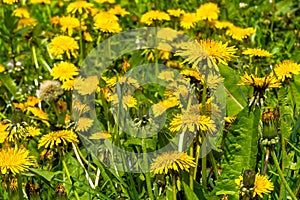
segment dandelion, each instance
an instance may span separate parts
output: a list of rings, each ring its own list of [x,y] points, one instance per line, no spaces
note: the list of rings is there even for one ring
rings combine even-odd
[[[4,66],[0,64],[0,73],[1,73],[5,71],[5,67]]]
[[[43,136],[39,141],[38,148],[40,148],[43,146],[46,148],[53,148],[55,144],[56,148],[57,147],[62,144],[63,145],[67,145],[68,141],[70,143],[78,143],[77,135],[73,132],[68,130],[61,130],[57,131],[51,132],[46,135]]]
[[[106,3],[113,4],[115,3],[115,0],[93,0],[96,2],[100,4]]]
[[[190,68],[192,69],[185,69],[180,72],[180,74],[185,75],[183,76],[187,77],[188,81],[190,78],[188,77],[192,77],[201,83],[204,83],[204,79],[198,70],[194,68]]]
[[[60,17],[59,16],[55,16],[50,18],[50,22],[52,26],[58,26],[56,25],[60,24]]]
[[[150,11],[149,11],[142,15],[141,19],[141,23],[144,23],[148,25],[151,25],[156,22],[169,21],[170,21],[170,16],[166,13],[162,11],[156,10],[152,10]]]
[[[28,110],[26,111],[30,112],[36,117],[40,118],[44,124],[45,123],[48,127],[49,126],[51,125],[47,122],[48,118],[48,115],[43,111],[39,108],[35,107],[30,107],[26,109]]]
[[[226,32],[226,34],[231,36],[234,39],[242,41],[245,38],[249,36],[254,33],[255,33],[255,30],[252,28],[243,28],[235,26],[233,26],[229,28]]]
[[[77,123],[76,131],[86,131],[93,125],[93,121],[95,120],[89,118],[81,117],[80,117]]]
[[[90,76],[86,78],[84,78],[78,77],[75,81],[74,89],[78,91],[78,93],[82,95],[86,95],[91,94],[96,91],[99,81],[97,76]]]
[[[107,131],[101,131],[99,132],[93,133],[89,138],[89,139],[94,140],[108,139],[111,138],[111,134]]]
[[[209,2],[202,5],[196,10],[197,16],[200,20],[205,20],[207,19],[209,21],[218,19],[218,15],[220,12],[219,8],[218,8],[217,4]]]
[[[17,0],[3,0],[3,3],[11,5],[14,3],[17,3],[19,1]]]
[[[55,66],[52,70],[51,74],[53,77],[53,79],[59,79],[61,81],[66,81],[74,78],[73,76],[79,75],[78,74],[78,69],[74,64],[67,62],[61,62]]]
[[[74,17],[68,16],[64,16],[60,18],[60,23],[62,32],[65,33],[63,32],[68,32],[68,35],[71,36],[72,36],[73,32],[73,29],[78,28],[80,27],[80,23],[78,19]]]
[[[18,21],[17,31],[18,30],[24,28],[28,26],[30,26],[34,27],[37,23],[36,19],[30,17],[28,18],[23,18]]]
[[[255,90],[258,91],[263,91],[267,89],[268,88],[277,88],[281,87],[280,82],[280,81],[276,79],[276,77],[271,75],[267,75],[264,77],[257,77],[256,75],[252,74],[248,75],[246,72],[241,78],[240,82],[238,83],[241,85],[248,85],[254,87]]]
[[[180,27],[184,28],[185,29],[190,29],[194,27],[199,20],[196,13],[185,13],[181,16],[180,23]]]
[[[30,15],[26,8],[17,8],[13,11],[12,15],[20,18],[29,18],[30,16]]]
[[[242,52],[242,54],[247,55],[253,56],[264,57],[268,57],[272,56],[272,54],[265,50],[258,48],[248,48]]]
[[[43,4],[41,3],[46,4],[50,4],[51,2],[51,0],[30,0],[31,4]]]
[[[228,66],[227,61],[231,61],[235,56],[234,55],[236,51],[237,50],[233,47],[235,46],[228,47],[228,43],[223,44],[222,42],[213,40],[200,40],[200,42],[190,42],[186,43],[182,46],[182,50],[180,50],[176,51],[175,55],[186,57],[187,57],[184,62],[188,62],[189,64],[194,63],[192,64],[196,65],[204,59],[209,59],[213,61],[213,63],[221,63]]]
[[[234,26],[231,22],[225,21],[215,21],[215,22],[214,26],[218,29],[230,28],[230,27]]]
[[[53,39],[52,40],[49,45],[49,52],[56,57],[61,57],[65,52],[70,60],[71,56],[71,55],[76,58],[77,56],[77,51],[79,48],[78,44],[75,40],[74,38],[67,36],[59,35],[61,36],[57,36]]]
[[[68,79],[70,80],[63,81],[63,83],[61,87],[63,90],[69,91],[74,89],[75,81],[74,79]]]
[[[95,21],[94,26],[95,29],[99,29],[101,31],[105,33],[119,33],[122,29],[117,21],[109,20],[104,20],[103,19]]]
[[[159,102],[158,103],[151,106],[152,112],[153,110],[154,117],[156,117],[164,113],[167,109],[177,106],[179,106],[179,102],[177,98],[175,97],[169,97],[169,98]]]
[[[82,0],[78,0],[74,2],[71,2],[67,7],[67,13],[69,13],[73,14],[77,13],[81,15],[84,12],[88,12],[93,6],[93,4]]]
[[[41,100],[48,101],[53,101],[57,99],[58,99],[59,96],[63,94],[63,89],[62,91],[61,84],[57,81],[50,80],[46,80],[41,83],[38,93]]]
[[[167,81],[173,81],[174,79],[174,73],[173,71],[169,71],[165,70],[165,71],[160,72],[158,76],[159,79]]]
[[[154,159],[150,169],[154,174],[166,174],[174,172],[186,171],[188,172],[190,168],[195,167],[196,165],[194,161],[194,158],[188,155],[184,152],[172,151],[174,152],[166,152]]]
[[[285,60],[279,63],[275,66],[274,71],[276,75],[279,80],[284,81],[286,79],[291,79],[293,74],[299,74],[300,70],[300,65],[290,60]]]
[[[27,136],[32,137],[38,136],[41,135],[40,129],[37,128],[32,126],[28,126],[27,128],[26,126]]]
[[[122,96],[122,104],[123,108],[129,108],[136,107],[137,103],[137,101],[133,96],[129,95],[126,95]],[[119,98],[117,94],[114,94],[109,100],[113,101],[112,102],[112,104],[117,105],[119,102]]]
[[[262,199],[264,194],[269,194],[274,190],[274,186],[272,182],[268,180],[266,176],[258,174],[256,174],[255,177],[254,185],[253,190],[254,188],[253,197],[254,199],[257,195],[258,196]],[[242,187],[243,183],[243,177],[241,176],[240,175],[238,179],[235,179],[235,182],[239,187],[244,188]],[[242,196],[246,195],[245,194],[245,192],[241,191]]]
[[[216,128],[216,127],[213,121],[210,117],[206,116],[200,114],[200,110],[198,105],[194,105],[188,110],[183,111],[182,114],[176,114],[172,120],[170,124],[169,130],[172,132],[176,132],[180,131],[184,132],[188,131],[192,132],[199,131],[210,131],[211,133],[215,132]]]
[[[110,13],[114,15],[118,15],[122,17],[124,17],[126,15],[131,14],[119,5],[115,5],[114,7],[109,10],[108,9],[108,13]]]
[[[32,96],[28,96],[27,99],[26,103],[25,101],[25,106],[28,107],[33,107],[39,103],[40,99],[36,97]]]
[[[34,157],[29,155],[30,153],[28,150],[23,147],[24,148],[2,148],[0,151],[0,165],[1,173],[3,174],[7,174],[11,173],[16,174],[27,171],[28,167],[33,166],[35,158]]]
[[[170,14],[169,15],[176,17],[180,17],[183,13],[184,15],[185,11],[180,9],[175,9],[177,10],[173,9],[169,9],[166,11]]]

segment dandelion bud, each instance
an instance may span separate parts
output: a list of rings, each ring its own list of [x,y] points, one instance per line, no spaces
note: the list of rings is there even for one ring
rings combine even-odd
[[[261,144],[265,146],[275,145],[279,140],[278,134],[277,129],[278,131],[278,126],[279,112],[278,108],[274,108],[272,111],[270,108],[268,110],[263,112],[262,116],[263,128],[263,137],[261,140]]]
[[[249,188],[253,188],[254,187],[255,179],[255,175],[256,175],[255,171],[249,170],[245,170],[247,171],[244,171],[243,177],[243,181],[244,187],[245,187],[249,189]]]
[[[53,101],[57,99],[62,93],[63,95],[63,89],[62,91],[61,84],[57,81],[47,80],[43,82],[42,82],[40,86],[39,93],[38,91],[40,99],[44,100],[45,101]]]

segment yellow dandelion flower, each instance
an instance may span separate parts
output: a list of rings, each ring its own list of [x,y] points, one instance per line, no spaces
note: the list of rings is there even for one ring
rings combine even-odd
[[[100,4],[106,3],[113,4],[115,3],[115,0],[93,0],[96,2]]]
[[[18,21],[17,31],[18,30],[24,28],[28,26],[30,26],[34,27],[37,23],[36,19],[30,17],[28,18],[23,18]]]
[[[137,105],[137,101],[133,96],[129,95],[126,95],[122,96],[122,104],[123,108],[127,108],[134,107]],[[111,98],[107,99],[112,102],[113,105],[117,105],[119,102],[119,98],[117,94],[115,94],[111,96]]]
[[[231,22],[225,21],[216,21],[214,25],[217,29],[221,29],[233,27],[234,26]]]
[[[30,16],[30,15],[26,8],[17,8],[13,11],[12,15],[20,18],[29,18]]]
[[[171,52],[170,51],[160,50],[158,56],[163,60],[170,60],[171,56]]]
[[[204,79],[200,73],[196,68],[192,68],[190,69],[185,69],[180,72],[180,74],[181,74],[188,78],[189,80],[189,77],[192,77],[199,81],[200,83],[204,83]]]
[[[258,48],[248,48],[242,52],[242,54],[247,55],[253,56],[264,57],[268,57],[272,56],[272,54],[265,50]]]
[[[124,16],[130,14],[130,13],[123,8],[118,4],[119,5],[116,5],[112,8],[109,10],[108,9],[108,13],[112,13],[111,14],[123,17]]]
[[[235,121],[236,117],[237,116],[227,116],[229,117],[224,117],[224,121],[227,123],[231,124]]]
[[[99,21],[112,21],[117,22],[119,20],[118,17],[113,14],[106,11],[102,11],[98,13],[93,17],[94,22]]]
[[[60,62],[52,69],[51,76],[53,76],[53,79],[59,79],[61,81],[65,81],[75,78],[72,76],[74,76],[78,75],[78,69],[74,64],[67,62]]]
[[[0,73],[1,73],[5,71],[5,67],[4,66],[0,64]]]
[[[88,131],[88,130],[93,124],[94,120],[89,118],[81,117],[78,120],[76,130],[77,131]]]
[[[14,3],[17,3],[19,1],[17,0],[3,0],[3,3],[11,5]]]
[[[248,28],[243,28],[235,26],[233,26],[229,28],[226,32],[226,34],[231,36],[234,39],[242,41],[245,38],[249,36],[254,33],[255,33],[255,29],[251,28],[252,27]]]
[[[84,40],[88,42],[92,42],[93,40],[91,34],[88,32],[84,32],[83,35],[84,36]]]
[[[156,117],[164,113],[167,109],[177,106],[179,106],[179,102],[177,98],[175,97],[169,97],[168,99],[158,102],[158,103],[151,106],[152,112],[153,110],[154,117]]]
[[[89,139],[94,140],[108,139],[111,138],[111,134],[107,131],[102,131],[94,133],[90,136],[89,135]]]
[[[34,116],[39,118],[43,120],[48,120],[48,115],[43,111],[39,108],[35,107],[31,107],[27,108],[27,111],[31,112]]]
[[[28,107],[33,107],[39,103],[40,99],[36,97],[32,96],[28,96],[27,99],[26,103],[25,101],[25,106],[27,107],[30,106]]]
[[[271,75],[267,75],[264,77],[257,77],[256,75],[252,74],[248,75],[246,72],[241,78],[239,85],[248,85],[254,87],[255,90],[259,91],[263,91],[267,89],[268,88],[277,88],[281,87],[280,82],[275,76]]]
[[[174,73],[173,71],[169,71],[165,70],[165,71],[160,72],[158,76],[159,79],[167,81],[173,81],[174,79]]]
[[[176,37],[177,39],[178,32],[173,30],[174,29],[168,28],[161,28],[163,29],[159,29],[157,33],[157,37],[163,40],[166,40],[171,41],[175,39]],[[162,47],[165,47],[165,45],[169,45],[170,47],[170,45],[166,43],[162,43],[165,44],[161,46],[162,48],[157,47],[160,49],[165,49]],[[160,42],[159,45],[161,44]],[[169,48],[168,46],[167,48]]]
[[[209,89],[209,90],[214,91],[216,90],[221,83],[223,83],[224,79],[225,78],[221,78],[223,77],[217,75],[209,74],[206,81],[206,84]]]
[[[275,73],[278,78],[278,79],[283,81],[287,78],[292,78],[292,74],[299,74],[300,70],[300,64],[298,64],[290,60],[284,60],[276,65],[274,69]]]
[[[257,195],[258,196],[262,199],[264,194],[269,194],[274,190],[274,186],[272,182],[268,180],[266,176],[258,174],[256,174],[255,177],[253,197],[254,199]],[[237,179],[235,179],[235,182],[240,188],[242,184],[243,186],[243,176],[239,176],[239,178]],[[245,193],[241,191],[242,196],[246,195],[245,194]]]
[[[165,20],[166,21],[170,21],[170,16],[166,13],[162,11],[156,10],[152,10],[150,11],[149,11],[143,14],[140,20],[141,23],[144,23],[148,25],[151,25],[156,22],[161,22]]]
[[[227,61],[231,61],[235,56],[234,55],[236,51],[237,50],[233,47],[235,46],[228,47],[228,43],[223,44],[221,41],[209,40],[200,40],[200,42],[194,41],[196,42],[190,42],[186,43],[182,46],[182,50],[180,50],[176,51],[175,55],[186,57],[187,57],[184,62],[188,62],[189,64],[194,63],[192,64],[196,65],[204,59],[209,59],[213,61],[211,62],[218,63],[216,62],[221,63],[228,66]]]
[[[219,15],[220,11],[217,4],[209,2],[202,5],[196,10],[197,16],[200,20],[205,20],[207,19],[209,21],[213,20],[217,20]]]
[[[67,145],[67,142],[72,143],[78,143],[77,135],[73,132],[68,130],[58,130],[60,131],[51,132],[46,135],[43,136],[39,141],[38,148],[40,148],[43,146],[46,148],[53,148],[54,146],[54,145],[58,147],[60,145]]]
[[[188,155],[184,152],[172,151],[174,152],[166,152],[159,156],[154,159],[150,169],[154,174],[166,174],[174,172],[186,171],[188,172],[190,168],[195,167],[196,163],[194,162],[194,158]]]
[[[181,16],[180,23],[180,27],[184,28],[185,29],[190,29],[194,27],[199,20],[196,13],[185,13]]]
[[[178,69],[182,69],[184,66],[182,62],[174,61],[167,61],[166,66]]]
[[[99,29],[101,31],[105,33],[119,33],[122,29],[117,21],[106,19],[106,20],[104,19],[100,19],[95,21],[94,26],[95,29]]]
[[[71,2],[67,7],[67,13],[69,13],[74,14],[78,12],[80,15],[84,12],[88,12],[94,5],[92,3],[88,3],[87,1],[82,0],[78,0],[74,2]]]
[[[50,4],[51,2],[51,0],[30,0],[30,3],[33,4]]]
[[[73,101],[72,107],[73,111],[80,113],[80,115],[85,113],[89,111],[90,111],[90,106],[79,101],[80,100],[77,100]]]
[[[35,117],[37,117],[42,120],[42,122],[48,126],[49,127],[50,125],[48,121],[48,115],[39,108],[35,107],[29,107],[28,106],[27,111],[32,113]]]
[[[263,198],[263,194],[267,194],[272,193],[270,192],[274,190],[274,186],[272,182],[267,179],[267,177],[259,174],[256,174],[254,186],[254,192],[253,197],[255,197],[257,195]]]
[[[169,15],[176,17],[180,17],[183,13],[184,15],[185,11],[180,9],[175,9],[177,10],[173,9],[169,9],[166,11],[170,14]]]
[[[84,78],[78,77],[75,81],[74,89],[78,91],[78,93],[82,95],[86,95],[91,94],[96,91],[99,81],[97,76],[90,76],[86,78]]]
[[[23,103],[13,103],[14,107],[17,108],[21,109],[23,112],[25,110],[27,106]]]
[[[123,107],[130,107],[128,108],[132,107],[135,107],[137,105],[137,101],[133,96],[129,95],[125,96],[123,96],[122,101]]]
[[[70,60],[71,56],[71,55],[76,58],[77,56],[77,51],[79,48],[78,44],[75,40],[74,38],[67,36],[59,35],[61,36],[57,36],[53,39],[52,40],[49,45],[49,52],[56,57],[61,57],[65,52]]]
[[[7,121],[3,120],[2,122],[1,120],[0,127],[0,143],[3,143],[6,139],[9,133],[9,132],[8,130],[11,125],[12,124]]]
[[[60,24],[60,17],[59,16],[55,16],[50,18],[50,22],[52,26],[58,26],[56,25]]]
[[[41,135],[40,129],[37,128],[32,126],[27,126],[29,127],[26,127],[27,132],[27,136],[33,137]]]
[[[188,110],[182,112],[182,114],[176,114],[172,120],[170,124],[169,130],[172,132],[176,132],[180,131],[184,132],[188,131],[192,132],[199,131],[208,131],[213,132],[217,129],[213,121],[210,117],[202,115],[200,115],[200,110],[198,105],[194,105]]]
[[[60,21],[61,29],[63,33],[67,32],[69,36],[72,36],[73,32],[73,29],[78,28],[80,27],[80,23],[78,19],[74,17],[68,16],[64,16],[60,18]]]
[[[63,90],[69,91],[74,89],[75,81],[74,79],[68,79],[70,80],[63,81],[63,83],[61,87]]]
[[[34,157],[29,155],[30,153],[28,150],[23,147],[24,148],[17,149],[19,148],[8,148],[6,149],[4,148],[0,150],[0,165],[1,173],[3,174],[7,174],[11,173],[16,174],[27,171],[28,167],[33,166],[35,158]]]

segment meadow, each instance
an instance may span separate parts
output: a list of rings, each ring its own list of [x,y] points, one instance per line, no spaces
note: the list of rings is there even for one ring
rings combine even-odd
[[[295,200],[300,199],[300,48],[300,2],[291,0],[246,0],[242,2],[234,0],[186,0],[150,0],[1,0],[0,7],[0,199],[18,200],[71,199],[81,200],[100,199],[201,200]]]

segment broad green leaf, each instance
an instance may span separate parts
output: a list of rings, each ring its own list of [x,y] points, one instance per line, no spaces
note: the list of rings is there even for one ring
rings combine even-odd
[[[182,182],[184,190],[184,193],[187,200],[197,200],[198,198],[197,196],[185,182]]]
[[[239,197],[237,187],[234,180],[238,178],[244,170],[250,169],[254,170],[256,163],[256,157],[258,150],[259,131],[258,130],[260,118],[260,111],[257,107],[254,111],[250,112],[247,107],[239,113],[236,120],[232,125],[229,130],[225,145],[225,158],[224,162],[222,166],[222,173],[213,191],[213,194],[223,195],[226,194],[230,194],[229,199],[238,199]]]
[[[6,88],[11,94],[12,95],[16,98],[17,96],[18,88],[15,83],[14,81],[9,74],[0,73],[0,79],[3,84]]]
[[[61,171],[53,172],[48,171],[41,169],[39,169],[29,168],[29,171],[43,178],[49,182],[58,174],[62,173]]]
[[[224,78],[224,83],[225,89],[227,96],[226,100],[227,106],[227,112],[229,116],[232,116],[238,114],[247,104],[245,94],[245,90],[244,92],[243,88],[238,85],[237,84],[239,80],[238,75],[233,69],[227,66],[220,66],[219,68],[221,76]]]

